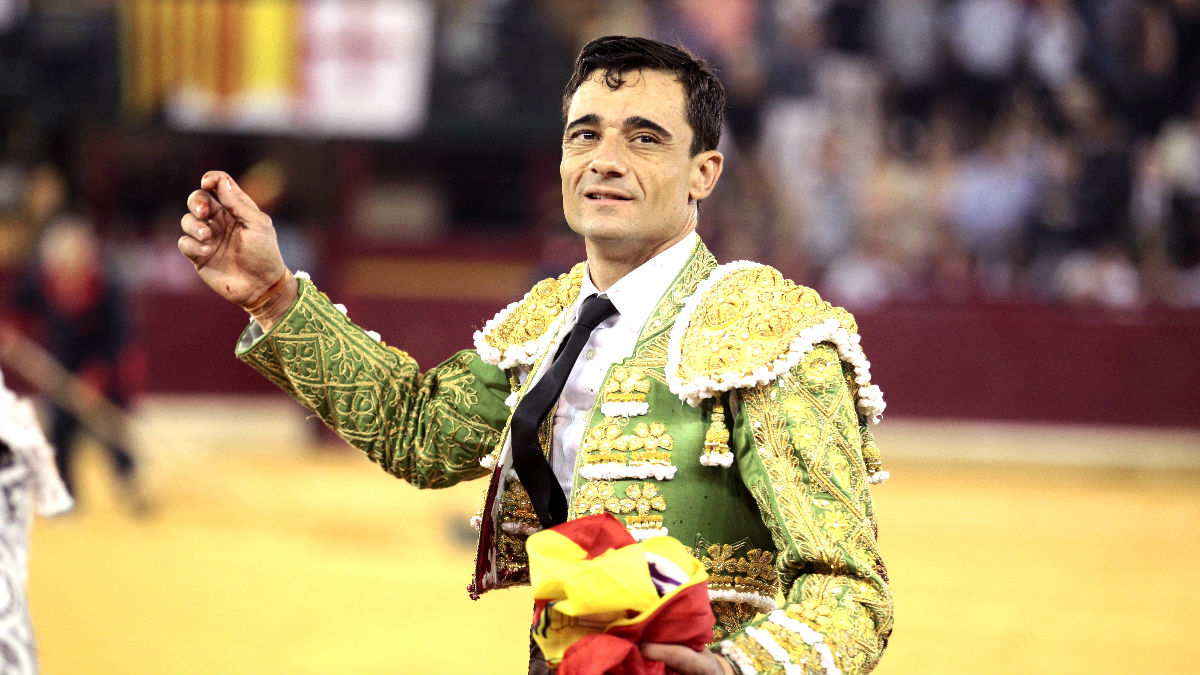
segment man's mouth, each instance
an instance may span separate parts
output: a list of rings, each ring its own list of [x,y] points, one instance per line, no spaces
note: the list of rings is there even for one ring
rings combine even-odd
[[[585,193],[585,197],[590,200],[607,200],[630,201],[632,198],[621,193],[604,190],[590,190]]]

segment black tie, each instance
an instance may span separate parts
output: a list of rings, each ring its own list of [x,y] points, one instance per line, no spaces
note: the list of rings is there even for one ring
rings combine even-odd
[[[511,441],[513,456],[513,467],[526,491],[544,529],[566,521],[567,515],[566,498],[540,445],[538,431],[544,419],[560,396],[575,362],[595,327],[617,311],[609,298],[593,295],[583,301],[578,320],[546,373],[521,400],[514,413],[511,425]]]

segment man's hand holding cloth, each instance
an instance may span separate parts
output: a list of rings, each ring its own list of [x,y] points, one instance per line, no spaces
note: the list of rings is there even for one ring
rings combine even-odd
[[[527,545],[535,604],[532,632],[549,665],[561,675],[594,675],[604,673],[663,674],[668,672],[662,662],[644,660],[638,648],[640,642],[683,644],[699,652],[711,641],[715,622],[708,597],[705,570],[677,539],[666,536],[653,537],[639,543],[610,513],[575,519],[530,536]]]

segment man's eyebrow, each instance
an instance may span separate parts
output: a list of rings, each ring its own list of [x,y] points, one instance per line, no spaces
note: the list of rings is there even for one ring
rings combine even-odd
[[[644,129],[654,132],[668,140],[672,139],[673,135],[661,125],[647,118],[635,115],[624,119],[623,126],[627,129]],[[568,123],[565,128],[565,132],[579,126],[595,126],[601,123],[600,116],[594,113],[588,113]]]
[[[566,125],[565,130],[569,130],[578,126],[592,126],[600,124],[600,119],[598,115],[594,113],[590,113],[582,116],[573,121],[570,122]]]
[[[628,129],[645,129],[654,132],[667,140],[672,139],[673,135],[663,127],[650,119],[639,116],[632,116],[625,119],[624,126]]]

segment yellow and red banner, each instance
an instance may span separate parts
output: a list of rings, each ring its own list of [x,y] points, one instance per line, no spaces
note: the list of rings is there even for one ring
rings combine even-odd
[[[122,106],[127,117],[136,121],[161,113],[177,127],[296,133],[401,136],[417,131],[424,122],[432,67],[435,11],[429,0],[130,0],[117,3],[120,25],[122,64]]]
[[[529,536],[527,547],[535,605],[532,632],[548,663],[562,675],[577,673],[663,673],[663,663],[643,661],[637,645],[644,642],[684,644],[698,651],[711,641],[715,622],[708,597],[705,567],[678,541],[666,535],[636,542],[619,520],[607,513],[574,520]]]

